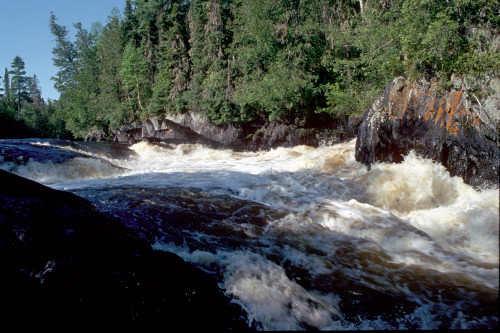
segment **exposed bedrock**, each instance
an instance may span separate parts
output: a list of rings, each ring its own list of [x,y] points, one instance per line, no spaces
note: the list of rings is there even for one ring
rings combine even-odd
[[[191,112],[180,114],[170,114],[161,119],[153,117],[143,122],[137,122],[122,126],[119,130],[114,132],[114,141],[121,143],[131,143],[139,141],[150,141],[180,143],[200,143],[214,147],[227,148],[238,150],[256,150],[299,145],[317,146],[321,144],[341,141],[355,137],[362,117],[335,117],[320,115],[311,118],[306,121],[300,120],[298,118],[260,123],[256,122],[239,127],[232,125],[217,126],[209,122],[205,116]]]
[[[204,272],[185,262],[175,254],[154,250],[149,244],[119,222],[100,213],[87,201],[73,194],[55,190],[7,172],[0,169],[0,268],[0,332],[44,331],[72,331],[101,329],[106,331],[126,329],[152,331],[162,330],[201,331],[248,330],[241,308],[231,303],[218,287],[217,282]]]
[[[358,133],[355,156],[356,160],[368,165],[377,162],[400,162],[412,149],[421,156],[442,163],[449,171],[451,175],[462,177],[465,183],[475,186],[497,186],[499,174],[498,126],[499,122],[499,79],[491,78],[474,82],[456,77],[452,77],[452,86],[446,91],[436,82],[424,80],[411,82],[402,77],[398,77],[389,84],[382,95],[364,114]]]

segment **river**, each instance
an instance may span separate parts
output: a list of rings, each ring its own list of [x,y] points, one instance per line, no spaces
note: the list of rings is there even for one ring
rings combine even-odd
[[[72,192],[92,202],[99,210],[116,218],[152,244],[153,248],[173,252],[213,276],[227,295],[247,312],[250,326],[260,330],[462,329],[498,327],[499,251],[499,189],[476,189],[453,177],[440,165],[410,153],[401,164],[374,164],[369,170],[354,159],[355,140],[316,148],[303,146],[256,152],[240,152],[212,149],[196,144],[153,144],[144,142],[128,145],[36,139],[0,140],[0,168],[39,182],[53,188]]]

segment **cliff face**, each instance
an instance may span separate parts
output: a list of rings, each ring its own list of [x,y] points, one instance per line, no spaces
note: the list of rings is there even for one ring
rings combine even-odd
[[[196,113],[187,112],[183,114],[168,115],[163,118],[151,118],[147,121],[134,123],[123,126],[113,133],[114,141],[120,143],[132,143],[138,141],[153,141],[193,143],[200,143],[213,147],[228,148],[238,150],[255,150],[302,145],[318,146],[322,143],[336,142],[355,137],[361,118],[357,117],[334,117],[318,115],[304,122],[297,119],[285,121],[276,121],[247,124],[239,129],[231,124],[223,126],[217,126],[209,122],[207,118]]]
[[[480,86],[484,94],[479,94],[468,81],[457,78],[452,79],[452,88],[444,93],[437,83],[425,80],[410,82],[400,76],[390,83],[382,95],[365,113],[359,129],[356,145],[356,160],[368,165],[377,162],[400,162],[412,150],[423,157],[432,159],[443,164],[453,176],[461,176],[466,183],[474,186],[498,184],[499,169],[498,164],[498,136],[499,102],[498,79],[490,79],[486,82],[476,83],[475,89]],[[476,94],[483,97],[482,101]]]

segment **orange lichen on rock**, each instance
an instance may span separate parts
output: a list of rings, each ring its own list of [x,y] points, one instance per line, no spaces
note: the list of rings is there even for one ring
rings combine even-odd
[[[458,133],[459,127],[459,123],[457,122],[449,122],[446,126],[447,131],[452,135],[457,135]]]
[[[423,87],[416,83],[412,85],[406,87],[403,91],[393,92],[389,95],[389,104],[386,110],[391,119],[406,119],[408,120],[416,118],[423,119],[426,121],[432,120],[435,124],[445,128],[452,135],[458,135],[462,116],[471,119],[470,112],[463,103],[463,92],[453,90],[444,98],[435,93],[435,86]],[[475,119],[471,121],[473,126],[477,126],[479,120]]]
[[[437,117],[436,115],[435,121],[437,122],[442,116],[444,112],[444,110],[442,106],[443,105],[441,105],[438,110]]]
[[[455,97],[454,98],[452,104],[456,106],[460,101],[463,93],[462,91],[452,92],[450,95]]]
[[[472,125],[474,127],[479,126],[480,123],[477,117],[476,116],[473,120]]]
[[[382,106],[383,110],[381,116],[390,121],[382,125],[382,121],[376,124],[360,125],[356,151],[356,160],[369,165],[375,162],[399,162],[401,157],[412,149],[419,150],[423,154],[441,162],[457,174],[464,177],[464,181],[470,184],[482,184],[486,179],[491,180],[496,184],[498,179],[497,153],[492,153],[497,147],[483,135],[477,135],[485,132],[481,115],[475,108],[475,102],[468,93],[453,88],[443,92],[435,81],[421,80],[417,82],[407,81],[403,88],[399,78],[388,95],[384,95],[384,100],[374,106],[369,112],[377,113]],[[464,151],[480,160],[494,161],[480,164],[462,159]],[[392,137],[391,144],[383,145],[377,144],[384,138]],[[444,144],[449,149],[444,149]]]

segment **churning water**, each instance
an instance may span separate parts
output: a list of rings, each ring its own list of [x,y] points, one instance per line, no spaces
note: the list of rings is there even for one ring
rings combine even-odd
[[[410,153],[401,164],[375,164],[369,171],[354,159],[355,141],[316,148],[301,146],[257,152],[239,152],[210,149],[201,145],[181,144],[177,145],[140,143],[130,146],[31,139],[27,140],[0,140],[0,167],[54,188],[72,192],[89,200],[100,210],[118,219],[146,239],[157,249],[173,252],[212,275],[226,293],[248,312],[249,326],[265,330],[461,329],[498,327],[499,251],[499,189],[476,189],[453,177],[440,165]]]

